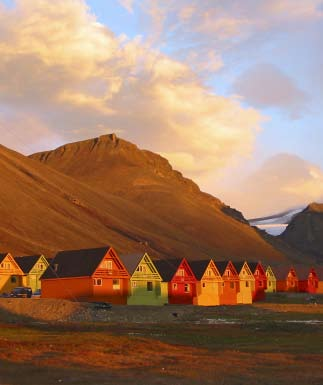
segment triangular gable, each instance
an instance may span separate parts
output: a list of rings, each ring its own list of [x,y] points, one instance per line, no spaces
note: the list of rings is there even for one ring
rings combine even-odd
[[[18,264],[15,260],[13,256],[9,253],[6,254],[6,255],[1,258],[0,267],[0,274],[5,274],[24,275],[24,273]]]
[[[130,278],[130,276],[126,268],[117,254],[114,249],[110,247],[104,256],[100,261],[92,276],[93,277],[111,276],[115,277]]]
[[[222,277],[220,273],[213,260],[211,259],[202,277],[202,280],[207,279],[208,279],[211,277],[216,278],[220,281],[222,281]]]
[[[291,267],[287,275],[287,278],[294,278],[298,279],[298,277],[296,271],[294,267]]]
[[[239,277],[243,279],[255,280],[254,276],[247,262],[244,262],[244,263],[239,273]]]
[[[131,277],[132,278],[140,278],[144,276],[151,276],[155,279],[162,281],[162,278],[153,262],[147,253],[145,253],[140,260],[135,269]]]
[[[16,257],[15,260],[21,269],[25,274],[39,273],[41,271],[45,271],[49,264],[47,260],[44,255],[36,255],[32,256],[28,256]]]
[[[260,262],[256,262],[258,263],[249,263],[249,266],[255,277],[255,278],[266,277],[266,274],[264,268]]]
[[[186,258],[183,258],[176,271],[174,277],[173,275],[173,279],[177,279],[181,277],[186,278],[190,278],[194,280],[195,281],[197,280]]]
[[[236,270],[232,262],[231,261],[227,261],[225,262],[215,262],[215,264],[218,268],[221,274],[223,279],[233,279],[231,278],[239,279],[239,275]]]
[[[266,276],[269,277],[274,278],[272,279],[276,279],[275,275],[271,267],[272,266],[267,266],[266,272]]]

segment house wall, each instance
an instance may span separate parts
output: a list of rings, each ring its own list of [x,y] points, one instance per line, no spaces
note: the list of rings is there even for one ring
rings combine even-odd
[[[314,278],[310,278],[307,280],[303,280],[298,282],[298,288],[299,292],[306,292],[312,294],[316,294],[318,290],[318,286],[319,282],[318,279]]]
[[[239,287],[240,289],[238,293],[237,294],[237,303],[240,304],[252,304],[253,301],[252,296],[255,286],[255,282],[252,278],[248,279],[247,278],[243,279],[242,280],[240,276],[240,283]]]
[[[148,280],[150,279],[145,280],[131,279],[130,282],[130,286],[129,295],[127,300],[127,304],[132,305],[163,305],[168,303],[168,284],[157,280]],[[147,282],[152,282],[153,287],[152,291],[147,291]]]
[[[188,281],[182,280],[184,281],[179,281],[175,279],[175,280],[172,281],[168,283],[169,303],[172,304],[193,304],[193,300],[196,295],[196,282]],[[188,284],[189,286],[189,292],[185,292],[185,285]],[[173,286],[176,285],[176,288]]]
[[[73,299],[82,300],[86,300],[89,298],[93,297],[92,278],[86,277],[79,278],[72,278],[50,279],[42,279],[42,289],[41,298],[57,298],[75,300]]]
[[[277,292],[286,292],[287,290],[287,284],[286,280],[277,280],[276,283],[276,288]]]
[[[267,293],[273,293],[277,291],[277,282],[275,278],[270,276],[267,276],[267,289],[264,291]]]
[[[318,286],[317,293],[322,294],[323,294],[323,281],[318,281]]]
[[[41,256],[33,268],[27,276],[26,279],[26,284],[25,286],[31,287],[31,288],[33,292],[37,290],[37,289],[41,289],[41,281],[40,279],[43,274],[47,268],[49,264],[45,257]]]
[[[193,300],[193,305],[206,306],[215,306],[220,305],[220,299],[222,292],[222,281],[214,280],[209,280],[205,279],[197,282],[196,287],[196,296]]]
[[[222,284],[222,293],[220,297],[220,304],[223,305],[236,305],[237,303],[237,298],[240,284],[238,279],[226,279],[223,277],[224,278],[224,282]]]
[[[1,274],[0,277],[0,294],[5,293],[10,293],[15,287],[22,286],[22,276],[17,275],[5,274]]]
[[[127,304],[127,300],[129,288],[129,278],[124,278],[111,277],[107,278],[101,278],[102,286],[93,286],[93,301],[100,301],[109,302],[113,304]],[[119,285],[114,285],[114,280],[118,280]]]

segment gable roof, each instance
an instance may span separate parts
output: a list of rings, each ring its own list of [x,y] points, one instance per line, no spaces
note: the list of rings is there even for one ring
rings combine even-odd
[[[9,253],[1,253],[0,256],[0,264],[2,262]]]
[[[28,256],[16,257],[14,258],[17,263],[22,271],[25,273],[29,273],[35,265],[39,259],[42,255],[34,255],[32,256]]]
[[[234,268],[235,270],[235,268],[234,264],[230,261],[214,261],[215,264],[218,269],[218,270],[220,273],[222,277],[223,275],[224,274],[226,269],[231,262]]]
[[[93,275],[93,274],[104,257],[107,254],[111,248],[109,245],[105,247],[89,249],[73,250],[61,251],[57,253],[51,264],[47,269],[43,275],[41,279],[61,278],[74,277],[89,277]],[[57,269],[58,270],[54,271],[54,266],[57,265]]]
[[[163,280],[163,281],[168,282],[173,278],[181,263],[183,259],[162,259],[158,260],[153,260],[153,262],[158,272]]]
[[[135,254],[120,255],[120,258],[127,270],[130,275],[132,275],[135,271],[138,265],[146,253],[133,253]]]
[[[296,264],[298,265],[294,265],[293,267],[295,270],[297,276],[299,280],[308,280],[309,276],[309,275],[313,269],[311,266],[302,265],[300,264]],[[314,268],[314,270],[316,274],[316,270]]]
[[[211,259],[207,259],[209,260],[201,260],[189,261],[189,264],[197,280],[201,280],[206,270],[210,263]]]

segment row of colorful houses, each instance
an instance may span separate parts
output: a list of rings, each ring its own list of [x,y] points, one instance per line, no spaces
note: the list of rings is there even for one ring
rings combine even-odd
[[[259,262],[240,262],[207,260],[188,261],[184,258],[180,259],[153,259],[146,253],[119,256],[111,246],[101,248],[63,251],[57,253],[54,259],[49,261],[42,255],[19,257],[14,257],[9,253],[0,255],[0,293],[9,292],[16,286],[30,286],[33,291],[42,288],[42,298],[59,298],[83,301],[104,301],[116,304],[142,305],[191,304],[205,306],[247,304],[264,299],[266,292],[289,291],[315,293],[323,292],[323,268],[309,268],[302,266],[266,268]]]

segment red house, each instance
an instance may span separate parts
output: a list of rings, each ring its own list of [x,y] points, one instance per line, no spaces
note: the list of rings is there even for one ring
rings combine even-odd
[[[265,299],[265,291],[267,288],[267,278],[266,273],[264,268],[260,262],[248,262],[248,265],[254,276],[255,280],[255,289],[253,293],[253,301],[257,301]]]
[[[237,305],[237,297],[240,290],[240,280],[239,275],[231,261],[215,261],[215,264],[222,277],[223,281],[222,286],[222,292],[220,296],[220,305]]]
[[[185,258],[181,259],[171,259],[155,260],[153,261],[158,272],[162,278],[164,282],[168,282],[168,298],[169,304],[193,304],[194,299],[196,296],[196,288],[197,280],[189,264]]]
[[[313,268],[309,268],[308,266],[300,265],[295,265],[294,268],[295,269],[298,280],[298,291],[301,292],[305,292],[313,294],[317,293],[319,284],[319,279],[316,270]]]
[[[64,251],[59,252],[55,257],[41,278],[42,288],[42,298],[62,298],[83,301],[104,301],[116,304],[126,304],[130,277],[123,264],[114,250],[109,246],[100,248]]]
[[[277,282],[276,281],[276,286],[277,292],[298,292],[298,286],[299,282],[295,269],[292,267],[285,265],[286,266],[281,266],[273,267],[272,269],[274,272]]]

